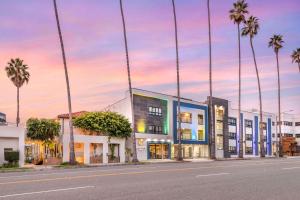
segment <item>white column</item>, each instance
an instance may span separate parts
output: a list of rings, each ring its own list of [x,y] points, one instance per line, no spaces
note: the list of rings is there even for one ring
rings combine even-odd
[[[19,164],[22,168],[24,166],[25,152],[24,153],[25,147],[25,132],[23,128],[19,128],[20,132],[19,141]]]
[[[70,150],[69,143],[69,136],[68,134],[64,134],[63,137],[63,162],[69,162],[69,154]]]
[[[108,162],[108,142],[103,142],[103,164],[107,164]]]
[[[121,141],[119,145],[119,150],[120,156],[119,154],[120,158],[120,163],[125,163],[125,141]]]
[[[85,142],[84,145],[84,164],[90,164],[90,149],[89,146],[90,148],[90,143],[89,142]]]

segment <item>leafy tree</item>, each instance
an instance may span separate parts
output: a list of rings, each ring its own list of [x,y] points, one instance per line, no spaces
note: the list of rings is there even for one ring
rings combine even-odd
[[[10,79],[17,88],[17,115],[16,122],[17,126],[18,126],[20,122],[19,111],[19,101],[20,103],[19,96],[19,90],[23,85],[24,83],[28,83],[29,81],[30,75],[28,71],[28,66],[22,62],[24,61],[19,58],[15,58],[17,59],[11,59],[10,61],[5,68],[5,70],[9,79]]]
[[[278,97],[278,109],[279,127],[279,133],[280,137],[279,148],[279,156],[283,156],[282,138],[281,125],[282,125],[281,118],[281,93],[280,76],[279,57],[279,51],[283,46],[284,40],[283,42],[282,35],[273,35],[273,37],[271,37],[268,46],[272,48],[273,48],[276,57],[277,69],[277,73]]]
[[[249,13],[247,9],[248,5],[244,0],[238,0],[237,2],[233,4],[233,6],[234,8],[229,11],[230,16],[229,14],[230,19],[235,23],[233,24],[237,24],[238,34],[238,48],[239,68],[239,79],[238,106],[238,121],[239,123],[238,132],[240,136],[239,139],[239,157],[242,158],[243,158],[243,137],[241,123],[241,77],[241,54],[240,35],[241,37],[240,30],[240,24],[245,21],[245,14]]]
[[[33,140],[37,140],[41,141],[45,143],[49,143],[51,141],[57,136],[59,136],[60,124],[54,120],[47,119],[43,119],[31,118],[29,119],[28,119],[26,124],[27,128],[27,137]]]
[[[245,21],[244,26],[242,29],[242,36],[249,36],[250,42],[254,63],[255,68],[256,72],[258,87],[259,97],[260,117],[260,128],[259,126],[260,134],[260,138],[263,138],[264,137],[263,132],[263,125],[262,106],[262,100],[261,87],[259,74],[257,65],[255,52],[253,44],[253,39],[257,34],[259,29],[259,25],[258,18],[255,17],[251,15],[247,21]],[[265,157],[264,143],[265,142],[261,139],[260,143],[260,147],[261,151],[260,152],[261,157]]]
[[[89,131],[98,135],[106,135],[110,137],[125,138],[130,137],[131,135],[132,130],[131,125],[128,120],[123,116],[117,113],[108,111],[106,112],[92,112],[84,114],[74,119],[74,126],[81,129],[88,131]]]

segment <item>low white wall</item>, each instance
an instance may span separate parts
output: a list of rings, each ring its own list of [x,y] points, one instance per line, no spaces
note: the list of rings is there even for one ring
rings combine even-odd
[[[0,165],[3,164],[4,160],[4,148],[13,148],[13,150],[18,150],[20,154],[20,159],[19,164],[20,166],[24,166],[24,156],[25,134],[25,130],[23,127],[9,126],[0,126]]]

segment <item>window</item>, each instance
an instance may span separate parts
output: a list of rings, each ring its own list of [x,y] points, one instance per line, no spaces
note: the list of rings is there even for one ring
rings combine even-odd
[[[248,140],[252,141],[252,134],[246,134],[245,137],[246,140]]]
[[[245,123],[245,127],[250,128],[252,128],[252,120],[247,120],[246,118]]]
[[[286,126],[293,126],[293,123],[288,121],[285,121],[282,123]]]
[[[4,148],[4,152],[13,151],[13,148]]]
[[[162,112],[161,108],[155,107],[150,106],[149,108],[148,106],[148,112],[150,115],[161,116],[162,116]]]
[[[198,125],[203,125],[204,124],[203,115],[202,114],[198,114]]]
[[[202,141],[205,140],[204,131],[203,129],[199,130],[198,131],[198,140]]]
[[[191,129],[182,129],[182,139],[185,140],[191,140],[192,138],[192,133]]]
[[[252,154],[253,152],[252,147],[246,147],[245,149],[245,153],[248,154]]]
[[[181,122],[184,123],[190,123],[191,125],[192,121],[192,114],[187,112],[184,112],[180,113],[181,118]]]
[[[272,122],[272,126],[275,126],[275,122]]]
[[[229,131],[229,136],[228,134],[229,139],[236,139],[236,133],[230,132]]]
[[[235,126],[236,126],[236,118],[233,118],[229,117],[228,120],[228,125]]]
[[[295,126],[300,126],[300,122],[295,122]]]
[[[293,137],[293,134],[284,134],[284,136],[289,137]]]
[[[234,146],[229,146],[229,153],[235,154],[236,152],[236,147]]]
[[[148,128],[148,132],[152,134],[162,134],[162,127],[161,126],[149,125]]]
[[[263,130],[267,130],[267,123],[263,122],[261,123],[262,125]]]
[[[296,138],[300,138],[300,134],[296,134],[295,136]]]

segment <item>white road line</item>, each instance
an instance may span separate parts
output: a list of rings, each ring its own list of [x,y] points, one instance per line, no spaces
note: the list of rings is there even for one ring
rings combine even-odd
[[[197,175],[196,178],[201,177],[215,176],[228,175],[231,173],[218,173],[216,174],[209,174]]]
[[[287,168],[282,168],[282,170],[287,170],[300,169],[300,167],[291,167]]]
[[[27,195],[40,194],[44,193],[57,192],[66,191],[73,190],[82,189],[93,188],[96,186],[84,186],[80,187],[66,188],[62,189],[48,190],[42,191],[32,192],[24,193],[12,194],[0,196],[0,198],[5,198],[9,197],[22,196]]]

